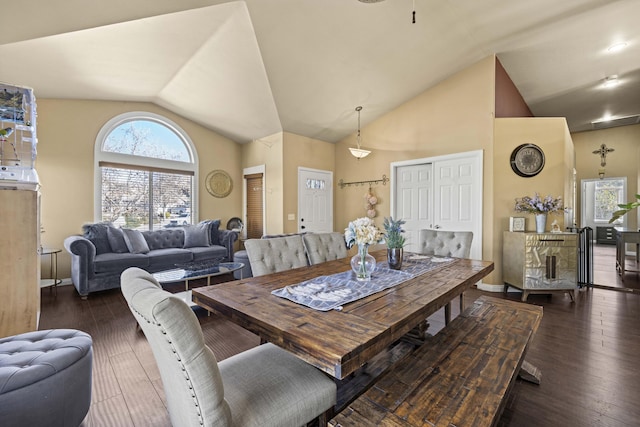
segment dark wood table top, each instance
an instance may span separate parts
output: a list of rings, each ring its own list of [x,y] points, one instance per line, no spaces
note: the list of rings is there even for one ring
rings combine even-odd
[[[350,259],[347,258],[282,272],[193,289],[193,302],[255,333],[265,340],[286,349],[302,359],[338,379],[344,378],[404,335],[422,321],[486,276],[495,268],[493,262],[462,259],[442,266],[383,291],[344,305],[342,311],[321,312],[273,295],[270,291],[317,277],[350,270]],[[380,262],[386,258],[386,250],[371,252]]]

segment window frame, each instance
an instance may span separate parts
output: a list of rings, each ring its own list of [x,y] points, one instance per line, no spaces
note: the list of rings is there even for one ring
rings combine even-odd
[[[165,117],[154,113],[142,111],[133,111],[117,115],[105,123],[98,133],[94,146],[94,222],[100,222],[102,218],[102,184],[101,163],[125,165],[141,168],[158,169],[165,172],[180,171],[185,172],[193,176],[193,186],[191,216],[191,222],[195,224],[199,221],[199,162],[196,149],[188,134],[176,123]],[[177,161],[164,159],[152,158],[126,154],[103,151],[104,145],[108,136],[118,127],[128,122],[139,120],[152,121],[164,126],[174,132],[183,142],[189,154],[190,162]]]
[[[622,183],[619,189],[617,189],[618,195],[618,204],[625,203],[626,189],[626,180],[622,178],[617,178],[614,177],[610,178],[603,178],[603,179],[594,181],[593,208],[593,219],[594,223],[599,224],[609,224],[609,218],[602,219],[596,218],[597,206],[597,202],[596,204],[598,189],[598,184],[619,181]],[[622,226],[625,219],[621,218],[612,224],[612,226]]]

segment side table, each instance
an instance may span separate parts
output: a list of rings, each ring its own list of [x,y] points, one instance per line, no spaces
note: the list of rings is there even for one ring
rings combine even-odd
[[[61,249],[55,248],[43,248],[40,255],[43,256],[49,256],[50,266],[50,270],[49,279],[40,279],[40,288],[46,288],[46,287],[53,288],[55,297],[57,297],[57,285],[63,281],[58,278],[57,254],[61,252]]]

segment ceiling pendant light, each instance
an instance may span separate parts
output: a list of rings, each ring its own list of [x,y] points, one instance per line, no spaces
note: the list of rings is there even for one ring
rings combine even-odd
[[[370,150],[366,150],[361,148],[361,141],[360,118],[360,113],[362,109],[362,106],[355,107],[355,110],[358,114],[358,122],[356,142],[358,147],[356,148],[349,147],[351,154],[358,159],[361,159],[369,155],[371,152]]]

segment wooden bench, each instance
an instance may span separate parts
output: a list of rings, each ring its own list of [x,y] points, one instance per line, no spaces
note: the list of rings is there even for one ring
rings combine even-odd
[[[329,423],[334,426],[491,426],[497,423],[505,406],[507,395],[513,386],[521,368],[528,346],[540,323],[542,316],[542,307],[506,300],[483,296],[435,336],[427,338],[425,343],[399,361],[377,380],[374,386],[350,404]]]

